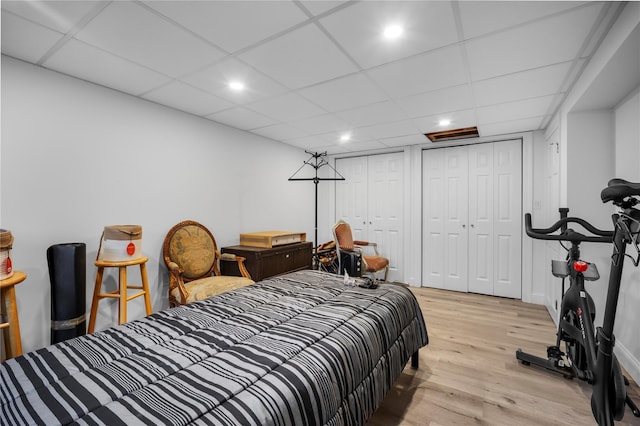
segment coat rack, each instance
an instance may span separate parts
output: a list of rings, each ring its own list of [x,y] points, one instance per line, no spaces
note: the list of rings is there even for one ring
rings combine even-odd
[[[327,153],[326,151],[321,153],[304,151],[312,156],[309,159],[303,162],[303,165],[287,180],[292,181],[313,181],[315,185],[315,233],[313,250],[315,263],[317,264],[318,217],[318,183],[321,181],[341,181],[345,179],[339,172],[328,163],[324,157],[326,157]],[[315,176],[306,178],[300,177],[294,177],[307,165],[313,167],[315,170]],[[339,177],[319,177],[318,170],[324,166],[329,166],[335,173]]]

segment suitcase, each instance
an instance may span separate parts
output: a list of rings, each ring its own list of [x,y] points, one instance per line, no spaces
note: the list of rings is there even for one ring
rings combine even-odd
[[[340,275],[344,275],[345,271],[351,277],[362,277],[362,254],[354,251],[340,251],[340,263],[341,267],[339,271]]]

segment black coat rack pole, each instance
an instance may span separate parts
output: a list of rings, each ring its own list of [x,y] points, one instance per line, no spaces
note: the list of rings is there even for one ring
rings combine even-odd
[[[318,183],[321,181],[332,181],[345,180],[345,178],[323,158],[327,155],[327,151],[321,153],[305,151],[306,153],[312,155],[308,160],[303,162],[303,165],[287,180],[292,181],[313,181],[315,188],[315,226],[313,254],[317,266],[317,252],[318,230]],[[309,165],[315,169],[315,176],[310,178],[297,178],[295,177],[298,173],[305,165]],[[320,178],[318,174],[318,170],[327,164],[335,173],[339,177],[329,178]]]

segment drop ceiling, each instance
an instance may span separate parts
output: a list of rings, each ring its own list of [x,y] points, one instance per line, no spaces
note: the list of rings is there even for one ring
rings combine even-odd
[[[33,1],[2,1],[2,54],[138,97],[304,149],[334,154],[427,143],[424,133],[477,126],[481,137],[544,129],[624,5],[620,2],[504,1]],[[401,37],[390,41],[382,36],[384,28],[391,24],[403,26]],[[229,81],[242,81],[246,90],[237,93],[228,87]],[[349,142],[340,141],[343,134],[351,135]]]

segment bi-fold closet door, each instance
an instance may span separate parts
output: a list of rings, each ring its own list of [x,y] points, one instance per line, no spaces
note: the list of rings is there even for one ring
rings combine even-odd
[[[506,141],[449,148],[424,150],[422,159],[423,179],[423,286],[517,298],[521,298],[521,243],[522,209],[521,205],[522,155],[521,140]]]
[[[336,182],[336,220],[342,219],[349,223],[352,229],[354,239],[378,243],[380,255],[388,258],[390,262],[388,281],[403,280],[402,264],[403,260],[403,229],[404,159],[403,152],[394,153],[336,159],[336,169],[346,180]]]

